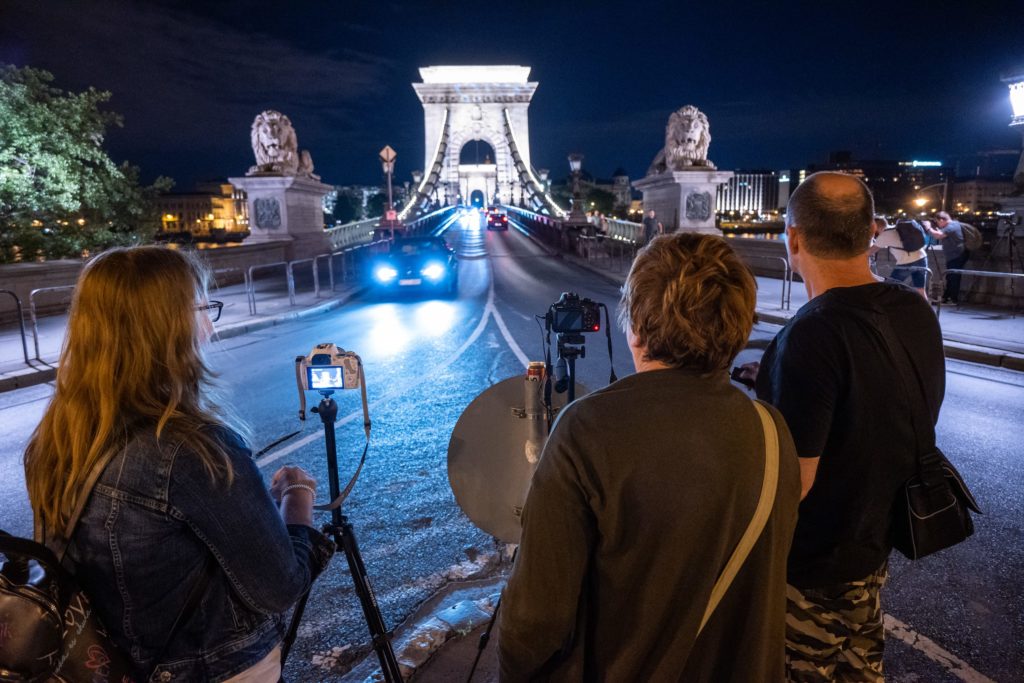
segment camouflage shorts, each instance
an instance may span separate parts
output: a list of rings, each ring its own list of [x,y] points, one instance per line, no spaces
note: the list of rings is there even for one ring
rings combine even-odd
[[[880,591],[887,577],[887,562],[878,571],[862,580],[816,589],[799,589],[787,585],[786,666],[788,680],[800,683],[827,681],[883,681],[883,659],[884,633],[880,603]]]

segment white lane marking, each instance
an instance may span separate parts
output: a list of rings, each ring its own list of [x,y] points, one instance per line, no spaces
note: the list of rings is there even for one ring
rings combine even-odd
[[[488,302],[484,307],[480,321],[470,336],[453,355],[441,364],[434,367],[433,371],[423,375],[417,380],[390,391],[370,402],[369,406],[375,406],[382,402],[396,397],[431,379],[435,375],[452,365],[480,336],[484,331],[493,307],[493,286],[488,297]],[[324,437],[323,430],[318,430],[299,440],[259,458],[255,463],[260,467],[268,465],[281,459],[299,449]],[[362,416],[361,409],[347,415],[336,422],[336,426],[344,425]]]
[[[969,683],[996,683],[973,668],[969,664],[955,656],[927,637],[916,632],[907,625],[889,614],[884,614],[883,619],[885,629],[887,634],[904,642],[919,651],[958,678]]]
[[[508,329],[502,316],[493,303],[493,278],[492,280],[491,291],[488,304],[489,312],[493,316],[498,327],[502,335],[512,351],[525,369],[529,366],[529,359],[516,342]]]

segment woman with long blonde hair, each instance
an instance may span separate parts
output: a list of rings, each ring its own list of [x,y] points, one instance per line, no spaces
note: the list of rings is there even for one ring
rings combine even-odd
[[[277,680],[280,674],[279,646],[284,630],[283,613],[290,608],[328,561],[334,546],[311,526],[315,482],[299,468],[285,466],[274,475],[269,493],[243,439],[210,396],[212,374],[202,352],[220,308],[206,300],[206,272],[196,260],[178,251],[153,246],[104,251],[84,267],[74,294],[54,395],[25,452],[26,479],[39,539],[67,547],[66,560],[92,599],[98,615],[122,650],[131,656],[141,681],[157,675],[159,680]],[[201,591],[200,606],[186,611],[189,594]],[[76,508],[82,507],[78,522],[70,529]]]

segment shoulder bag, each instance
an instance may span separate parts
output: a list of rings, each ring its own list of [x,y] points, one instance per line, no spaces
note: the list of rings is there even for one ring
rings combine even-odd
[[[759,401],[755,400],[753,404],[760,418],[764,432],[766,449],[764,474],[759,499],[752,519],[726,564],[712,589],[710,598],[697,633],[698,637],[712,615],[759,538],[771,514],[776,495],[779,470],[779,442],[775,422],[769,410]]]
[[[908,558],[916,560],[959,543],[973,534],[974,527],[970,512],[981,514],[981,510],[960,474],[936,445],[934,424],[928,413],[924,382],[911,354],[897,337],[884,313],[876,312],[873,322],[888,356],[897,372],[902,395],[908,408],[915,437],[917,472],[901,487],[893,506],[893,546]]]

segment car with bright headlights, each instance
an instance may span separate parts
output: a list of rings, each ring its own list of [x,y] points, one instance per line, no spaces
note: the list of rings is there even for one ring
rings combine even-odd
[[[458,289],[458,263],[455,252],[441,237],[424,236],[420,237],[404,237],[395,239],[386,253],[376,257],[371,263],[370,276],[374,290],[383,293],[396,292],[405,290],[435,292],[455,297]]]

